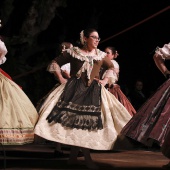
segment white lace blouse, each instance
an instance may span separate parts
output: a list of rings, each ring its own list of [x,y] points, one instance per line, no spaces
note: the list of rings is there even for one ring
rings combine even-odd
[[[165,45],[161,48],[157,47],[155,51],[155,53],[156,53],[162,57],[162,59],[167,60],[165,59],[170,59],[170,43],[166,44],[163,44]]]

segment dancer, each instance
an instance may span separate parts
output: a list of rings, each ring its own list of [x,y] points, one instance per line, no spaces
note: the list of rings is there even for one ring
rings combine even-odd
[[[170,43],[164,45],[163,48],[160,48],[158,47],[154,56],[154,60],[156,65],[158,68],[166,78],[167,80],[167,94],[168,92],[166,103],[164,107],[164,114],[166,114],[167,116],[165,117],[170,118],[168,117],[168,113],[170,116],[170,72],[168,68],[167,68],[165,64],[165,60],[170,60]],[[165,137],[164,142],[161,149],[163,154],[168,158],[170,159],[170,127],[169,129],[170,124],[167,119],[167,124],[164,124],[165,127],[167,127],[167,132],[165,133]],[[168,164],[163,166],[163,168],[168,169],[170,169],[170,160]],[[169,95],[169,99],[168,97]]]
[[[63,77],[67,79],[70,78],[70,63],[68,63],[61,66],[61,73]],[[55,142],[55,156],[60,158],[62,157],[66,157],[67,155],[68,154],[64,154],[62,150],[61,144],[57,142]],[[53,88],[50,92],[41,99],[38,102],[36,108],[38,112],[39,112],[39,111],[45,100],[46,100],[53,90],[57,88],[60,84],[59,81]],[[64,42],[59,46],[59,50],[61,54],[62,53],[67,49],[71,48],[74,46],[69,42]],[[47,142],[47,140],[36,135],[35,136],[35,143],[39,143],[43,144]],[[48,66],[47,70],[49,70],[50,69],[52,65],[55,60],[55,58]],[[58,78],[54,75],[56,79]]]
[[[170,117],[170,81],[169,76],[170,78],[170,72],[166,66],[164,61],[170,59],[170,43],[166,44],[161,48],[158,47],[155,51],[153,58],[157,67],[163,74],[167,79],[157,90],[142,106],[137,112],[135,116],[131,119],[123,129],[121,133],[121,134],[133,139],[144,144],[144,145],[152,147],[153,143],[159,144],[158,145],[163,148],[162,149],[163,154],[169,158],[170,158],[170,125],[170,121],[169,123]],[[168,164],[169,167],[170,169],[170,164]]]
[[[66,79],[70,78],[70,63],[67,63],[61,66],[61,72],[62,76]],[[49,91],[47,95],[46,95],[41,99],[38,101],[36,108],[39,113],[39,110],[46,99],[50,94],[53,90],[54,89],[60,85],[60,82],[58,82],[53,88],[53,89]],[[62,53],[67,49],[71,48],[74,46],[69,42],[65,42],[61,43],[61,44],[59,48],[60,53]],[[55,60],[56,58],[53,60],[52,61],[48,66],[47,69],[50,73],[50,71],[49,71],[52,66],[53,66],[53,62],[55,62]],[[56,79],[57,79],[57,75],[56,77],[55,73],[53,73]]]
[[[2,37],[0,37],[0,65],[5,63],[6,59],[5,55],[7,54],[7,49],[3,41],[2,42]],[[3,75],[12,80],[11,76],[5,72],[5,71],[0,68],[0,71]]]
[[[7,49],[3,41],[3,39],[1,35],[0,37],[0,56],[1,54],[0,61],[0,65],[4,64],[6,61],[7,60],[5,56],[7,53]],[[5,76],[11,80],[12,80],[11,76],[3,70],[0,68],[0,72]],[[0,22],[0,28],[2,26],[1,23],[1,19]],[[22,88],[20,85],[19,87],[22,89]]]
[[[117,84],[119,77],[119,65],[117,61],[115,60],[118,56],[119,55],[115,48],[116,47],[113,47],[109,46],[105,48],[105,52],[107,53],[107,57],[110,59],[114,66],[114,73],[113,71],[114,82],[112,85],[111,83],[109,87],[107,83],[107,87],[110,92],[119,100],[128,111],[132,116],[136,114],[136,111],[128,99],[124,94],[120,88],[121,87]],[[105,76],[105,72],[102,77],[104,78]]]
[[[90,149],[103,150],[111,150],[113,147],[119,133],[126,123],[132,118],[124,106],[104,87],[108,81],[112,82],[113,76],[113,71],[114,67],[111,61],[107,58],[105,53],[97,49],[100,39],[97,30],[93,29],[87,29],[80,32],[80,38],[82,45],[81,47],[75,47],[68,49],[55,59],[49,71],[54,73],[58,78],[61,84],[60,86],[53,90],[43,104],[39,111],[40,117],[35,129],[35,134],[49,140],[65,144],[72,146],[70,155],[69,164],[77,163],[77,155],[80,148],[84,154],[86,166],[91,169],[97,169],[97,167],[92,160],[90,153]],[[71,67],[70,75],[72,77],[68,79],[63,78],[59,67],[66,63],[70,63]],[[99,72],[101,67],[107,67],[107,74],[103,80],[99,80]]]
[[[34,127],[36,123],[38,118],[38,114],[35,108],[29,99],[23,91],[16,83],[12,81],[10,76],[5,72],[1,69],[0,74],[0,143],[3,145],[20,145],[28,143],[32,143],[34,140]],[[7,54],[7,50],[5,45],[3,41],[0,40],[0,65],[4,63],[6,59],[5,55]]]
[[[3,41],[2,42],[2,38],[0,35],[0,65],[5,63],[6,59],[5,55],[7,54],[7,49]],[[12,80],[11,76],[8,75],[10,74],[8,74],[3,70],[0,68],[0,72],[7,77]],[[2,27],[1,20],[0,21],[0,29]]]

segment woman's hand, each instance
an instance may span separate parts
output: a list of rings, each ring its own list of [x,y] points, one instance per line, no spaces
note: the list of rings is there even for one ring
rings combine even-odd
[[[164,73],[166,78],[169,79],[170,77],[170,71],[168,70],[167,69]]]
[[[58,75],[58,80],[61,84],[65,84],[67,82],[67,78],[66,80],[61,74],[59,77]]]
[[[103,80],[97,79],[99,78],[94,78],[94,80],[98,81],[98,83],[104,86],[108,83],[108,78],[104,78]]]
[[[70,74],[65,70],[63,70],[62,73],[63,77],[67,79],[71,78]]]

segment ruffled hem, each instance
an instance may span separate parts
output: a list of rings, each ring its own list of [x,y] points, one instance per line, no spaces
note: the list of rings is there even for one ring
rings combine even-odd
[[[76,79],[72,78],[74,79],[69,79],[65,87],[64,92],[60,97],[60,99],[56,104],[52,111],[51,112],[47,117],[48,122],[50,123],[53,121],[57,123],[61,123],[64,127],[74,128],[86,130],[95,130],[102,129],[101,110],[100,102],[101,98],[101,88],[96,81],[93,81],[90,87],[86,87],[81,79]],[[77,91],[75,87],[79,87],[83,91]]]
[[[62,123],[60,124],[64,127],[71,128],[73,129],[74,128],[79,129],[92,131],[93,130],[99,130],[103,128],[102,123],[101,116],[83,115],[79,115],[76,113],[75,113],[68,111],[63,111],[59,113],[53,112],[47,118],[48,122],[51,123],[53,121],[57,123]]]

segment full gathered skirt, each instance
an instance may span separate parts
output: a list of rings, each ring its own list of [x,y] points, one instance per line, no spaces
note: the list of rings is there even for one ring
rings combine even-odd
[[[131,116],[134,116],[136,113],[136,111],[129,100],[128,99],[124,94],[120,88],[121,87],[117,84],[115,84],[111,87],[107,89],[120,101],[120,102],[127,110]]]
[[[170,146],[170,133],[169,135],[170,127],[170,79],[169,79],[163,83],[157,90],[144,104],[138,111],[135,116],[131,119],[123,129],[121,133],[121,134],[131,138],[144,144],[148,146],[152,146],[153,142],[157,143],[158,145],[162,147],[163,145]]]
[[[11,80],[12,80],[12,79],[10,75],[0,68],[0,72],[5,76]]]
[[[34,138],[34,128],[38,118],[38,114],[35,108],[29,99],[23,91],[16,83],[11,80],[5,75],[0,72],[0,143],[4,145],[19,145],[33,142]]]
[[[35,134],[49,140],[69,145],[72,145],[91,149],[102,150],[111,150],[115,143],[118,136],[122,129],[131,118],[131,116],[123,105],[104,87],[100,85],[95,85],[98,83],[91,83],[95,87],[90,87],[86,90],[80,83],[74,87],[73,92],[71,92],[72,98],[70,103],[66,100],[70,101],[70,92],[66,93],[68,88],[70,88],[71,84],[65,83],[67,84],[62,84],[54,89],[48,96],[42,105],[39,111],[40,116],[37,124],[35,128]],[[87,107],[79,105],[82,103],[87,105],[93,103],[94,107]],[[88,92],[88,95],[84,97],[82,96],[80,90],[83,94]],[[93,90],[99,88],[96,86],[100,86],[100,91],[96,90],[96,92]],[[70,123],[68,123],[68,119],[69,115],[72,115],[70,119]],[[51,115],[54,121],[49,121]],[[85,119],[89,120],[82,124]],[[71,118],[75,117],[74,122]],[[64,98],[64,102],[60,100]],[[93,100],[93,98],[98,99],[99,100]],[[98,114],[100,108],[100,115]],[[94,96],[91,98],[88,96]],[[81,115],[83,111],[84,115]],[[79,113],[78,109],[81,110]],[[96,114],[93,115],[93,112]],[[92,110],[94,112],[89,111]],[[93,122],[91,125],[91,121]],[[92,125],[96,125],[93,127]]]

